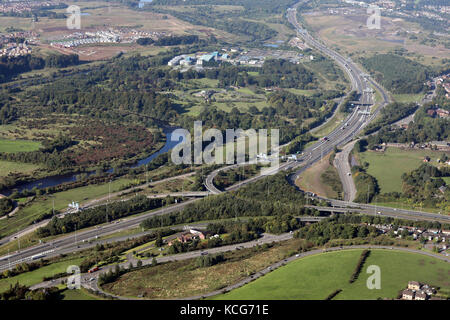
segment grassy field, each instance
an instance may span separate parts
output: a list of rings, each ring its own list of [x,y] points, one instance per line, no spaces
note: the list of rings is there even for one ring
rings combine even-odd
[[[38,165],[30,164],[15,162],[0,160],[0,177],[4,177],[10,174],[11,173],[30,173],[39,168],[39,166]]]
[[[324,299],[335,290],[345,286],[358,260],[362,250],[352,250],[338,253],[328,253],[297,260],[284,266],[249,284],[225,294],[215,297],[218,299],[228,299],[232,300],[247,299],[271,299],[288,300],[297,299],[320,300]]]
[[[195,264],[195,260],[187,260],[168,263],[127,273],[114,282],[103,286],[104,290],[123,296],[135,297],[142,294],[144,298],[153,299],[171,299],[204,294],[222,288],[239,281],[251,274],[285,258],[288,253],[297,249],[302,240],[298,239],[293,239],[265,250],[253,252],[254,249],[247,249],[224,254],[228,261],[211,267],[197,268]]]
[[[181,178],[161,183],[156,185],[149,188],[149,192],[144,192],[147,194],[165,193],[174,192],[191,191],[193,186],[194,186],[194,177],[184,177],[186,178]]]
[[[337,111],[333,116],[324,126],[319,129],[312,132],[312,135],[319,138],[327,135],[337,128],[340,124],[341,125],[346,116],[344,113]]]
[[[18,282],[23,285],[30,286],[39,283],[43,281],[43,277],[48,277],[66,271],[68,266],[73,265],[79,265],[84,258],[77,258],[55,263],[49,265],[30,272],[24,273],[13,277],[0,280],[0,293],[8,289],[10,285],[14,285],[17,281]]]
[[[94,296],[96,295],[91,294],[84,289],[82,288],[83,289],[75,290],[71,290],[67,289],[63,291],[62,292],[63,300],[103,300],[99,297]]]
[[[393,97],[396,102],[405,103],[416,102],[420,102],[424,96],[423,94],[392,94]]]
[[[404,289],[407,285],[408,281],[417,281],[428,284],[435,287],[440,287],[440,293],[450,296],[450,265],[443,261],[423,255],[403,252],[382,250],[372,250],[371,254],[365,263],[363,271],[357,281],[350,285],[344,288],[342,292],[337,296],[337,299],[377,299],[378,297],[395,298],[400,289]],[[381,290],[368,290],[366,286],[366,281],[368,276],[366,273],[367,267],[371,265],[378,265],[381,270]]]
[[[333,190],[331,186],[323,182],[323,180],[321,177],[322,173],[326,171],[330,166],[329,161],[330,155],[326,155],[323,159],[312,166],[303,172],[296,181],[296,185],[300,187],[300,189],[307,191],[313,192],[321,196],[332,198],[337,196],[337,193]]]
[[[367,172],[376,178],[380,187],[380,193],[384,193],[396,191],[400,192],[402,185],[401,175],[404,173],[409,172],[419,167],[425,156],[429,156],[431,159],[431,164],[436,163],[436,160],[441,157],[442,153],[443,152],[426,150],[404,150],[392,147],[388,147],[384,153],[369,151],[357,154],[361,163],[368,162],[369,166]]]
[[[338,288],[343,290],[337,295],[336,299],[354,300],[358,299],[396,298],[398,292],[407,286],[408,281],[417,281],[440,287],[443,294],[450,294],[450,285],[449,278],[450,268],[449,264],[438,259],[418,254],[386,250],[372,250],[357,280],[352,284],[348,283],[362,250],[350,250],[346,251],[321,254],[297,260],[247,285],[215,298],[236,300],[243,299],[274,299],[281,300],[294,299],[309,300],[324,299]],[[367,276],[366,271],[369,265],[378,265],[381,270],[381,289],[369,290],[366,286]]]
[[[10,140],[0,139],[0,152],[10,153],[23,152],[35,151],[39,149],[41,146],[40,142],[21,140]]]

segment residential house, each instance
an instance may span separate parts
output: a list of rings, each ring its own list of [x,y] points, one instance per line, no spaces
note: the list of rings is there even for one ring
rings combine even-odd
[[[415,295],[414,291],[409,289],[407,289],[402,292],[402,299],[405,300],[412,300],[414,299],[414,295]]]
[[[197,239],[203,240],[207,238],[206,237],[205,234],[199,231],[192,229],[189,232],[181,234],[181,235],[177,237],[173,240],[168,243],[169,246],[173,245],[173,243],[174,241],[178,241],[182,243],[187,243]]]
[[[426,300],[427,298],[427,294],[426,294],[423,292],[416,292],[414,298],[414,300]]]
[[[421,286],[419,282],[415,281],[409,281],[408,284],[408,289],[415,290],[420,290]]]
[[[427,112],[428,115],[432,117],[434,117],[436,114],[436,110],[432,109],[428,109]]]
[[[436,114],[441,118],[448,118],[450,116],[450,112],[447,110],[445,110],[440,108],[436,110]]]

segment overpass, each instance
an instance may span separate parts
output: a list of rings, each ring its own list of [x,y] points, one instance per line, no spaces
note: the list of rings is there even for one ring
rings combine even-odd
[[[214,193],[207,191],[188,191],[186,192],[177,192],[167,193],[161,194],[147,195],[147,198],[164,198],[169,196],[174,197],[185,197],[189,198],[202,197],[208,196]]]

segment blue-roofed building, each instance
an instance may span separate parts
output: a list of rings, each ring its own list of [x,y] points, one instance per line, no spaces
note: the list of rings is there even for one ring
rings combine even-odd
[[[215,56],[211,54],[207,54],[200,57],[202,58],[199,58],[203,61],[208,62],[212,61],[215,57]]]

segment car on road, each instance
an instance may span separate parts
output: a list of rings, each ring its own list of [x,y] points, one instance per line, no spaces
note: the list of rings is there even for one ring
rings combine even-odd
[[[208,255],[208,252],[202,252],[201,255]]]
[[[346,174],[349,176],[351,176],[351,173],[349,172]]]

